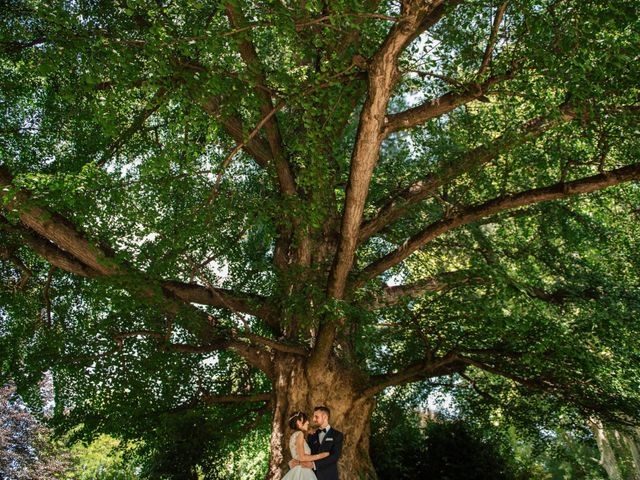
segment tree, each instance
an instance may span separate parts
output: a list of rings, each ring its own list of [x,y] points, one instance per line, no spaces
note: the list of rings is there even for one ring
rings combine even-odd
[[[0,390],[0,472],[2,478],[20,480],[26,480],[46,478],[60,478],[71,467],[70,454],[50,439],[50,431],[36,419],[16,393],[14,384],[6,384]]]
[[[461,418],[447,418],[443,415],[432,412],[421,412],[419,405],[410,406],[412,402],[398,392],[381,397],[373,416],[372,425],[371,454],[379,479],[412,479],[424,477],[435,479],[509,479],[540,478],[524,465],[518,465],[513,449],[502,432],[496,435],[495,429],[479,429]]]
[[[629,479],[634,480],[640,478],[640,430],[637,428],[619,428],[618,430],[604,425],[596,419],[590,419],[589,426],[593,433],[600,451],[600,463],[606,471],[610,479]]]
[[[528,401],[614,420],[638,419],[638,249],[637,76],[635,71],[638,17],[632,2],[435,0],[160,2],[146,0],[42,3],[35,1],[11,1],[2,21],[2,217],[2,354],[25,394],[46,368],[55,372],[57,418],[82,421],[89,430],[131,432],[126,409],[149,414],[206,404],[220,412],[269,403],[272,414],[268,479],[279,479],[286,462],[289,412],[326,404],[346,437],[341,463],[344,478],[375,477],[369,456],[369,423],[376,395],[389,386],[453,376],[511,409],[515,393],[528,391]]]
[[[71,449],[74,466],[73,470],[67,473],[64,478],[68,480],[132,480],[140,477],[135,473],[136,465],[132,465],[133,462],[124,462],[123,448],[119,441],[104,435],[97,438],[90,444],[85,445],[80,443],[73,445]]]

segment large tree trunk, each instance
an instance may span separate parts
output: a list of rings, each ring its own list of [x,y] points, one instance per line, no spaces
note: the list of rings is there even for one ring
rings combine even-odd
[[[299,410],[305,412],[311,419],[314,406],[324,405],[330,408],[331,412],[330,426],[344,433],[344,443],[341,458],[338,466],[341,480],[368,480],[377,478],[369,455],[370,420],[374,406],[374,399],[363,395],[359,391],[357,374],[333,360],[320,371],[313,371],[309,369],[302,358],[284,354],[276,359],[275,366],[273,413],[268,480],[280,480],[288,470],[288,462],[291,458],[288,445],[290,436],[293,432],[288,426],[288,420],[292,412]]]

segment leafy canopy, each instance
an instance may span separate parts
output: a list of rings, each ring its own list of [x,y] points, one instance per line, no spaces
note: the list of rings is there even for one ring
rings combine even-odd
[[[11,374],[25,392],[47,370],[54,370],[57,418],[66,426],[82,422],[87,432],[102,431],[136,438],[153,427],[132,426],[131,418],[206,404],[216,419],[235,415],[249,422],[261,413],[249,404],[221,406],[232,394],[241,400],[265,400],[272,387],[272,367],[278,354],[299,355],[314,365],[335,357],[363,376],[362,394],[372,396],[388,386],[456,374],[452,389],[467,384],[511,413],[526,416],[533,404],[550,413],[562,407],[627,420],[638,413],[639,225],[637,83],[638,16],[633,2],[551,1],[308,1],[151,2],[146,0],[53,2],[15,1],[3,10],[1,28],[2,172],[0,330],[3,375]]]

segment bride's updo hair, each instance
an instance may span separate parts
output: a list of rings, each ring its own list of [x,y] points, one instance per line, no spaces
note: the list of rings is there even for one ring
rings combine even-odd
[[[302,421],[303,425],[307,420],[308,418],[305,413],[300,411],[296,411],[290,416],[289,421],[289,427],[293,430],[298,430],[297,423],[298,420]]]

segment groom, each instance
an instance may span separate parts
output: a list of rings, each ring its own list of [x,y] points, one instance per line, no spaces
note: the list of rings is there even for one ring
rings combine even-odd
[[[329,424],[330,416],[330,411],[328,407],[324,406],[319,406],[314,408],[313,420],[315,424],[319,426],[315,433],[310,434],[307,440],[312,454],[316,454],[324,452],[329,452],[330,456],[314,462],[300,462],[296,460],[292,460],[289,464],[291,468],[296,465],[300,465],[305,468],[313,468],[318,480],[339,480],[339,476],[337,464],[341,454],[343,439],[343,434],[337,430],[333,429]]]

